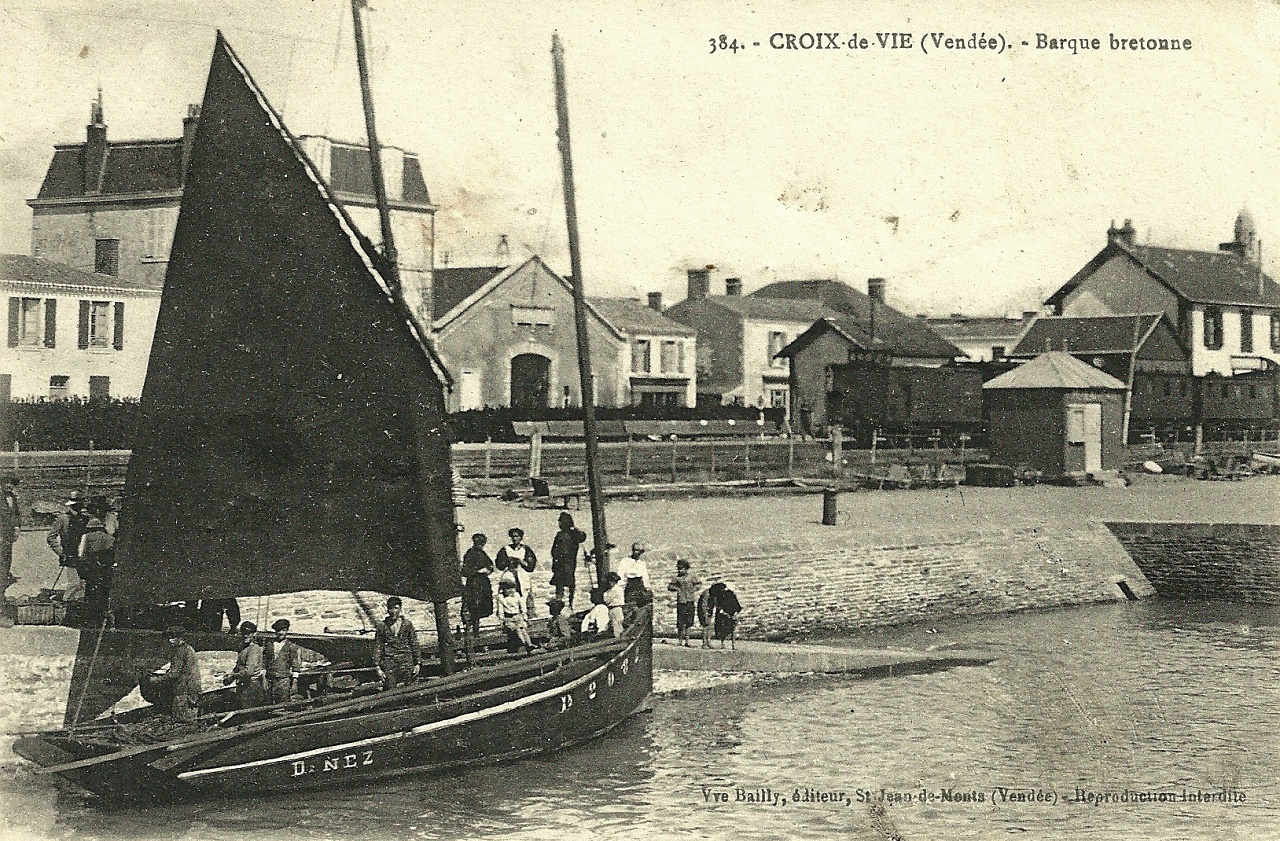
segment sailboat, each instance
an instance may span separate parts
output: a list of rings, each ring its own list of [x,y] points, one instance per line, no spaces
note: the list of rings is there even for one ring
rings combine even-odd
[[[448,376],[394,283],[395,269],[358,230],[221,33],[217,34],[142,398],[143,426],[129,466],[110,607],[117,612],[136,606],[314,590],[378,591],[443,605],[461,592],[444,403]],[[95,719],[109,690],[90,691],[105,634],[127,637],[124,648],[155,653],[163,636],[152,631],[84,631],[76,672],[85,688],[73,688],[63,729],[26,735],[13,746],[19,755],[111,802],[298,790],[490,763],[556,750],[599,736],[642,707],[652,690],[652,616],[644,606],[620,636],[527,655],[481,654],[453,674],[453,641],[438,619],[437,668],[407,686],[381,692],[369,673],[314,698],[238,711],[218,693],[206,694],[196,725],[143,744],[122,736],[163,718],[156,706]],[[308,638],[303,645],[344,659],[356,677],[373,662],[367,640]]]

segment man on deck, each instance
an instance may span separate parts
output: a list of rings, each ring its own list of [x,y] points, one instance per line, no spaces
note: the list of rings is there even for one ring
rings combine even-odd
[[[275,633],[275,639],[266,651],[266,672],[269,703],[275,704],[287,702],[292,698],[292,679],[302,666],[300,649],[288,636],[291,625],[288,619],[280,618],[273,623],[272,629]]]
[[[384,689],[390,689],[416,680],[420,669],[420,650],[416,632],[412,624],[402,613],[402,600],[396,596],[391,596],[386,601],[387,617],[376,627],[374,661],[378,676],[382,680]]]
[[[176,722],[192,722],[196,720],[201,689],[201,679],[195,651],[186,641],[187,631],[179,626],[172,626],[165,630],[172,653],[167,672],[150,676],[151,683],[165,688],[171,695],[170,715]]]

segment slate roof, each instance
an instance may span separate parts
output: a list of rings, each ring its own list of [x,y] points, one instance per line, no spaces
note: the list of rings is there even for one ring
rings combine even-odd
[[[884,342],[878,338],[873,340],[857,321],[847,316],[828,316],[820,319],[775,355],[781,357],[792,357],[807,347],[819,336],[828,331],[833,331],[853,345],[863,349],[885,349]]]
[[[459,267],[437,268],[432,271],[432,317],[437,319],[448,313],[461,302],[474,293],[499,274],[505,271],[508,267],[496,266],[486,267]]]
[[[151,192],[167,192],[182,189],[182,139],[108,142],[101,196],[121,195]],[[56,145],[54,155],[38,193],[36,201],[84,197],[88,194],[84,183],[83,162],[85,144]]]
[[[766,320],[812,322],[825,316],[838,314],[818,300],[779,297],[731,296],[707,296],[707,300],[746,318]]]
[[[930,318],[926,322],[931,329],[948,340],[959,339],[980,339],[1006,337],[1017,337],[1027,323],[1019,318],[997,317],[953,317],[951,318]]]
[[[962,352],[919,319],[912,318],[884,304],[877,304],[875,310],[875,335],[896,355],[910,357],[949,358],[963,356]],[[774,282],[754,292],[748,298],[797,299],[818,300],[837,313],[852,317],[865,331],[870,332],[871,312],[871,299],[864,293],[840,281],[827,279]]]
[[[1131,353],[1138,349],[1151,331],[1164,315],[1160,313],[1149,314],[1093,317],[1042,317],[1033,322],[1027,332],[1009,354],[1016,356],[1031,356],[1049,350],[1066,351],[1072,353]]]
[[[130,290],[159,292],[163,288],[161,283],[149,283],[137,279],[87,272],[41,258],[14,254],[0,254],[0,283],[8,285],[30,285],[46,287],[56,287],[70,291],[81,290]]]
[[[983,384],[983,390],[1019,389],[1123,390],[1127,387],[1120,380],[1077,359],[1070,354],[1055,350],[1043,354]]]
[[[170,192],[180,190],[183,184],[182,161],[183,142],[181,138],[169,139],[108,142],[100,195],[113,196],[155,192]],[[84,143],[58,145],[35,201],[79,198],[87,196],[83,172]],[[331,152],[329,185],[334,192],[372,197],[374,193],[367,147],[334,141]],[[430,200],[418,157],[406,153],[402,178],[402,202],[428,204]]]
[[[330,186],[337,192],[373,197],[374,193],[371,166],[368,147],[333,141],[330,153]],[[425,204],[431,202],[418,157],[405,153],[402,180],[402,197],[399,201]]]
[[[619,331],[630,334],[696,336],[696,331],[665,316],[636,299],[616,298],[590,297],[589,302],[603,318],[614,326]]]
[[[1280,288],[1273,279],[1263,273],[1261,295],[1259,288],[1259,271],[1256,265],[1231,252],[1130,245],[1113,239],[1101,252],[1047,300],[1049,305],[1056,305],[1085,281],[1105,262],[1118,254],[1126,255],[1181,298],[1197,303],[1280,307]]]

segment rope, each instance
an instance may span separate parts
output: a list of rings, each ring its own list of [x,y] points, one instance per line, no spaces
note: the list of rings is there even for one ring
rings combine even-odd
[[[78,723],[85,698],[86,698],[95,663],[98,656],[102,639],[109,619],[104,615],[99,631],[92,656],[86,674],[80,697],[71,724],[70,731],[74,732],[75,727]]]

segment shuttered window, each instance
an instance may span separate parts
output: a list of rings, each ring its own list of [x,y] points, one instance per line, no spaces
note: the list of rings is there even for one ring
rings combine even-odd
[[[9,320],[8,347],[55,347],[56,333],[56,299],[12,297],[9,300]]]

